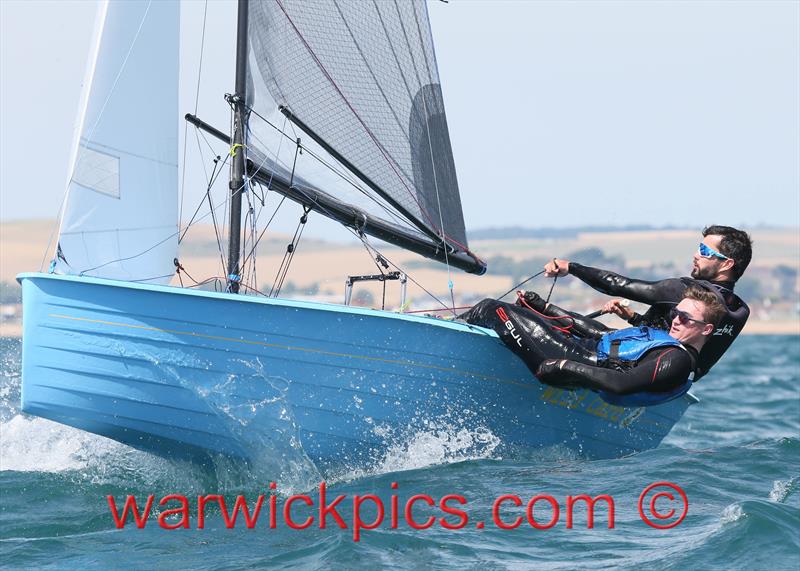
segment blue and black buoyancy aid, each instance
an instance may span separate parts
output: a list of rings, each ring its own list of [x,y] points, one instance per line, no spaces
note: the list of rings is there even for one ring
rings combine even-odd
[[[603,335],[597,345],[597,359],[599,365],[622,368],[631,367],[648,352],[656,348],[673,346],[685,350],[682,344],[663,330],[643,326],[623,329],[611,332]],[[693,372],[684,383],[673,389],[662,392],[654,392],[646,391],[625,395],[612,394],[605,391],[598,391],[602,399],[613,405],[627,407],[649,406],[664,403],[683,395],[691,388],[694,378]]]
[[[663,330],[642,326],[640,327],[631,327],[604,334],[600,339],[597,346],[597,357],[598,363],[603,364],[607,363],[613,366],[636,362],[649,351],[656,348],[671,346],[682,347],[681,343]]]

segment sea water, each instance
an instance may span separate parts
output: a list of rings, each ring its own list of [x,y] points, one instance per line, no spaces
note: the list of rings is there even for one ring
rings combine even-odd
[[[693,389],[702,402],[691,407],[658,449],[619,459],[589,461],[567,450],[551,449],[525,455],[510,452],[480,427],[432,426],[388,451],[376,468],[341,473],[326,481],[327,505],[340,495],[346,496],[335,507],[346,530],[328,513],[325,529],[319,529],[319,473],[307,461],[265,471],[218,462],[204,467],[155,457],[114,442],[19,412],[21,343],[14,339],[0,339],[0,567],[33,569],[233,569],[256,568],[295,569],[412,569],[416,568],[505,569],[800,569],[800,338],[788,336],[739,337],[729,354]],[[241,512],[232,528],[227,527],[218,501],[206,504],[203,529],[198,529],[198,496],[224,495],[229,512],[238,495],[248,502],[251,514],[260,494],[264,496],[260,518],[249,530]],[[141,510],[149,495],[154,497],[150,518],[138,529],[129,513],[124,529],[117,529],[107,497],[112,495],[120,512],[126,497],[134,495]],[[189,528],[165,529],[183,523],[181,514],[165,512],[182,505],[176,498],[159,505],[168,495],[185,496],[190,512]],[[316,517],[306,529],[291,529],[282,518],[286,502],[293,496],[308,496],[313,508],[301,498],[288,508],[293,522],[302,525],[310,515]],[[355,511],[367,527],[378,520],[380,501],[385,515],[376,529],[354,531]],[[435,518],[428,529],[415,529],[406,517],[405,507],[414,496],[409,516],[418,528]],[[269,520],[269,501],[274,496],[277,508],[274,529]],[[592,526],[586,501],[574,499],[582,495],[595,500]],[[442,511],[440,502],[447,497],[452,512]],[[646,486],[662,483],[658,486],[639,500]],[[535,498],[529,522],[526,507]]]

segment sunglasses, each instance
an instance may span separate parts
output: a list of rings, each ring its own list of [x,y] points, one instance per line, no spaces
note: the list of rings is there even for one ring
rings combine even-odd
[[[681,325],[686,325],[690,322],[699,323],[697,324],[705,325],[708,323],[706,322],[692,318],[689,314],[684,311],[673,308],[670,312],[670,321],[674,321],[677,317]]]
[[[700,256],[707,259],[716,258],[723,260],[728,260],[728,257],[718,252],[712,248],[701,242],[698,248],[698,252]]]

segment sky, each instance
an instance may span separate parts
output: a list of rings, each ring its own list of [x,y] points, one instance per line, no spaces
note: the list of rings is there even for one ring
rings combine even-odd
[[[758,225],[800,226],[800,2],[559,2],[455,0],[428,4],[467,229],[508,226],[553,227],[642,224],[699,227],[713,222],[753,228]],[[0,1],[0,221],[56,217],[69,174],[69,159],[96,8],[94,1]],[[198,114],[214,125],[227,126],[229,112],[221,94],[232,91],[235,11],[231,2],[210,1]],[[204,2],[195,0],[182,5],[181,111],[194,111]],[[193,186],[205,188],[200,174],[189,175]]]

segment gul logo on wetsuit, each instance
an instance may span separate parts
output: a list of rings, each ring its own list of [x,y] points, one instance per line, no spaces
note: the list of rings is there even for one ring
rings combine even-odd
[[[518,346],[522,348],[522,340],[520,335],[516,331],[515,325],[513,323],[510,319],[505,311],[503,307],[499,307],[495,310],[497,314],[503,322],[506,328],[514,339],[517,341]]]

